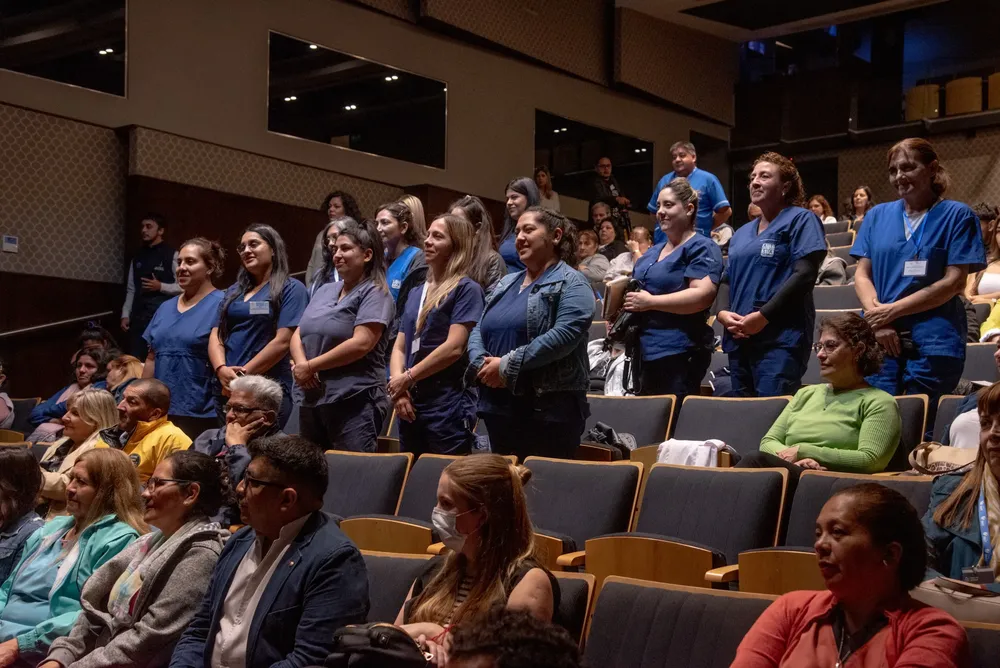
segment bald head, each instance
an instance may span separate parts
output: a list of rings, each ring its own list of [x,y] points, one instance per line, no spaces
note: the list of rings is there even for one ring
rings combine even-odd
[[[151,408],[158,408],[165,414],[169,412],[171,397],[169,388],[159,380],[151,378],[135,380],[132,385],[147,405]]]

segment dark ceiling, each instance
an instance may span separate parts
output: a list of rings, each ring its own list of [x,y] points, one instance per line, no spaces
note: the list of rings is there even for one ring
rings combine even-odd
[[[816,17],[878,4],[881,0],[725,0],[682,10],[682,13],[708,20],[750,30],[759,30]]]

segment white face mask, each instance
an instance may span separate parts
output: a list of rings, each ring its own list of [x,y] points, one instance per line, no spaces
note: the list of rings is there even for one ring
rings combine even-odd
[[[435,507],[432,511],[432,525],[439,535],[442,541],[447,548],[457,553],[462,551],[466,537],[458,532],[456,525],[457,515],[454,511],[445,511]]]

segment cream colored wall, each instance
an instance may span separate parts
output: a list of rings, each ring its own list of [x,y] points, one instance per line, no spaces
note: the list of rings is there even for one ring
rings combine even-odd
[[[528,173],[532,166],[535,108],[654,142],[657,175],[669,170],[668,146],[693,130],[725,138],[727,128],[642,102],[594,84],[452,40],[364,8],[334,0],[211,0],[129,0],[128,97],[123,99],[0,70],[0,101],[108,127],[138,125],[214,144],[396,186],[427,183],[489,197],[500,197],[503,185],[514,175]],[[445,81],[449,87],[447,165],[444,171],[266,132],[268,33],[270,29]]]

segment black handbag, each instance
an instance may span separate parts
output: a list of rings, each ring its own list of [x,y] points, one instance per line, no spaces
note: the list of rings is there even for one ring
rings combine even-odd
[[[364,625],[353,625],[340,628],[334,633],[333,648],[324,663],[324,668],[427,668],[430,658],[406,632],[394,625],[382,623],[375,623]]]
[[[639,336],[643,323],[643,313],[626,311],[623,306],[614,317],[614,321],[605,340],[605,350],[610,350],[614,344],[619,343],[624,346],[626,359],[623,371],[623,388],[626,394],[638,395],[641,391],[641,353],[639,343]],[[642,283],[638,280],[633,278],[628,281],[625,290],[625,294],[643,289]]]

